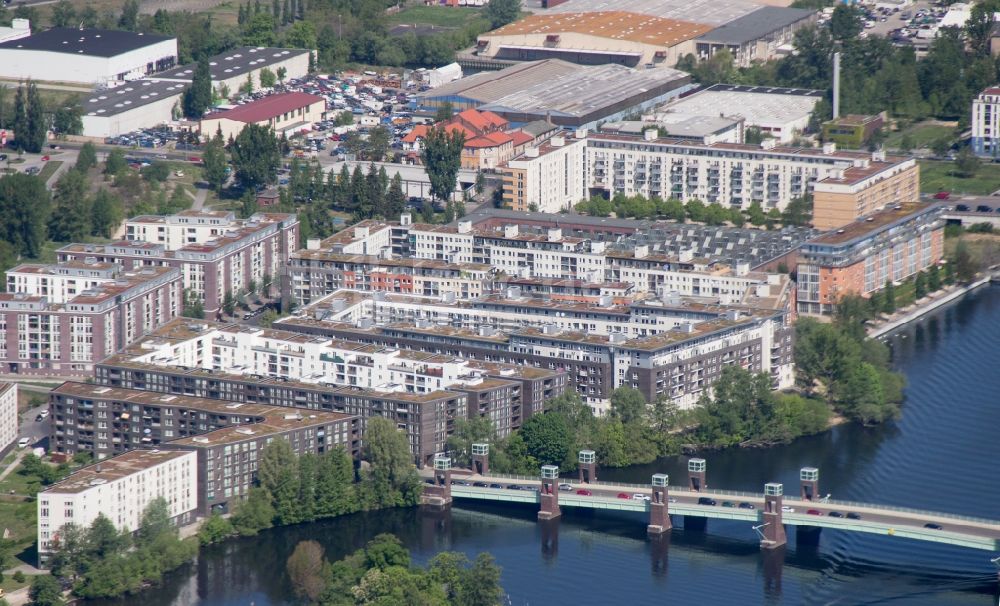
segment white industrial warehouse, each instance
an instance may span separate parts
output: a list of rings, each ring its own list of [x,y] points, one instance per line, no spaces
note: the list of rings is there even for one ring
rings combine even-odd
[[[87,84],[103,87],[111,87],[171,68],[177,62],[177,40],[171,37],[122,31],[94,29],[54,28],[42,32],[0,43],[0,78],[14,80],[30,79],[45,81]]]

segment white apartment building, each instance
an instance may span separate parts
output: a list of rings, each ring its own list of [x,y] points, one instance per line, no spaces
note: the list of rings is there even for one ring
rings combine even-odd
[[[976,155],[990,157],[997,157],[1000,153],[1000,87],[989,87],[981,92],[973,101],[971,126],[972,130],[971,146]]]
[[[169,251],[174,251],[189,245],[203,243],[224,235],[239,226],[235,213],[228,211],[187,210],[173,215],[141,215],[126,220],[125,229],[125,239],[134,242],[160,243]]]
[[[19,429],[18,424],[18,385],[15,383],[0,383],[0,453],[5,452],[17,439]]]
[[[828,179],[838,182],[863,182],[866,188],[876,187],[883,179],[913,167],[916,161],[857,152],[838,151],[834,144],[825,144],[822,149],[777,147],[773,139],[767,139],[760,146],[724,143],[708,145],[656,137],[656,131],[647,130],[642,137],[601,133],[588,135],[584,185],[589,193],[640,195],[647,197],[676,198],[684,201],[699,199],[708,204],[716,202],[728,207],[747,209],[756,201],[766,210],[774,208],[783,210],[791,200],[811,193],[815,184]]]
[[[85,291],[95,289],[121,278],[122,268],[112,263],[102,263],[94,261],[86,262],[81,260],[54,265],[40,264],[22,264],[7,271],[7,292],[45,297],[52,304],[64,304]]]
[[[563,136],[556,136],[536,147],[530,147],[522,154],[509,161],[500,169],[504,180],[504,201],[512,209],[518,211],[531,210],[554,213],[571,207],[585,197],[582,174],[585,144],[583,131],[581,138],[568,139]]]
[[[44,562],[56,546],[63,528],[69,524],[86,528],[102,513],[120,530],[137,531],[143,512],[152,501],[161,497],[166,500],[172,518],[179,523],[187,522],[198,506],[197,465],[197,453],[192,451],[164,450],[134,450],[81,469],[37,495],[38,529],[38,548],[40,559]]]

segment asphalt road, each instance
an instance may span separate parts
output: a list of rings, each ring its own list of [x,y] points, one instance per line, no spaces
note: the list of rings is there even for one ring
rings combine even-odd
[[[40,421],[36,421],[37,415],[44,409],[48,408],[47,401],[44,405],[32,408],[23,413],[18,435],[18,439],[28,437],[32,439],[31,443],[28,447],[41,446],[47,448],[48,443],[49,425],[49,417]]]

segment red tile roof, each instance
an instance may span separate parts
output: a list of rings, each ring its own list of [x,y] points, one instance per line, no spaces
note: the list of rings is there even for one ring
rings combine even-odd
[[[465,142],[464,146],[467,148],[479,148],[498,147],[514,141],[513,137],[507,133],[495,132],[473,138]]]
[[[429,129],[426,125],[420,124],[413,127],[413,128],[407,135],[403,137],[402,142],[413,143],[421,138],[425,138]]]
[[[473,109],[468,109],[459,113],[456,117],[467,123],[474,129],[481,133],[487,130],[506,127],[508,123],[505,119],[494,113],[489,111],[480,111]]]
[[[221,113],[210,116],[206,119],[219,119],[223,118],[246,123],[255,123],[269,120],[287,112],[310,106],[316,103],[325,102],[323,97],[300,92],[293,92],[267,96],[267,97]]]
[[[534,137],[520,130],[509,132],[513,140],[515,146],[519,146],[527,144],[534,140]]]

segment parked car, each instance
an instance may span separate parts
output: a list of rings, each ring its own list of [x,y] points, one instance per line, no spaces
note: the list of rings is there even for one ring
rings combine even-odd
[[[50,156],[46,155],[41,157],[41,161],[46,162],[50,160]]]
[[[24,448],[28,446],[31,442],[31,438],[29,437],[24,437],[18,440],[18,447],[20,448]]]
[[[47,418],[45,417],[49,416],[49,410],[47,409],[42,409],[39,413],[39,415],[43,418]]]
[[[934,199],[943,200],[947,200],[950,196],[950,192],[946,191],[939,191],[934,195]]]

